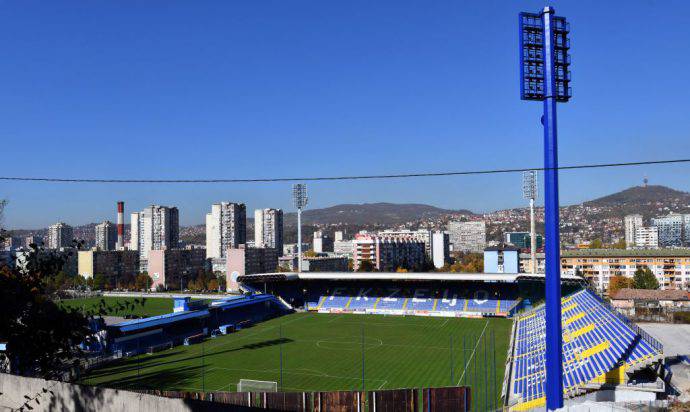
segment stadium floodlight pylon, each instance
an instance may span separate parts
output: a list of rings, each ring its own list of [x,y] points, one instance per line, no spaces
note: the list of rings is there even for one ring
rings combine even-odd
[[[237,385],[237,392],[278,392],[278,383],[274,381],[266,381],[246,379],[240,379]]]
[[[535,212],[534,208],[536,199],[538,194],[538,186],[537,182],[538,174],[536,170],[532,170],[523,172],[523,197],[529,201],[530,205],[530,255],[532,273],[537,273],[536,248],[537,248],[535,222]]]
[[[299,183],[293,185],[293,197],[294,205],[297,210],[297,231],[298,259],[298,267],[297,272],[301,272],[302,266],[302,247],[301,224],[301,214],[302,210],[307,206],[308,200],[306,184]]]
[[[540,13],[519,13],[520,64],[520,93],[523,100],[543,101],[543,114],[541,122],[544,129],[545,250],[546,318],[546,406],[549,411],[563,408],[562,333],[561,316],[560,248],[558,185],[557,122],[556,112],[557,102],[568,102],[572,94],[570,88],[569,25],[564,17],[555,16],[555,9],[547,5]]]

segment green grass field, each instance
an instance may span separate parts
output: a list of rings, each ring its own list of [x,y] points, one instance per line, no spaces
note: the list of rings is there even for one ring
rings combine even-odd
[[[75,308],[81,310],[88,311],[99,306],[101,300],[105,300],[106,304],[114,309],[108,311],[107,315],[118,316],[132,315],[137,316],[154,316],[172,312],[173,310],[173,300],[169,298],[145,298],[144,305],[135,305],[133,310],[116,308],[119,304],[132,303],[138,298],[112,297],[95,297],[91,298],[85,298],[61,300],[58,304],[64,308]]]
[[[198,391],[235,391],[240,378],[281,382],[283,391],[362,390],[362,353],[364,353],[364,384],[366,390],[418,387],[429,387],[465,384],[472,387],[474,399],[482,405],[489,396],[500,397],[511,322],[505,319],[477,319],[300,313],[273,319],[229,335],[208,339],[202,344],[179,346],[157,353],[119,360],[91,373],[83,379],[83,383],[121,388],[141,388]],[[282,355],[282,382],[281,377],[281,351]]]

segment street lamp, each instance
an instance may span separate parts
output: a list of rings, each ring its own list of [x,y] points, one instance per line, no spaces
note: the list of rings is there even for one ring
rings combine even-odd
[[[307,193],[306,184],[293,184],[293,199],[294,205],[297,209],[297,234],[298,256],[298,272],[301,272],[302,264],[302,247],[301,224],[301,215],[302,209],[306,207],[308,202],[308,198]]]
[[[556,102],[568,102],[572,95],[570,87],[569,25],[564,17],[555,16],[555,10],[547,5],[540,13],[519,13],[520,64],[520,93],[523,100],[543,101],[543,115],[541,121],[544,128],[545,226],[545,268],[546,364],[546,406],[549,411],[563,408],[561,299],[560,270],[560,245],[559,222],[557,138]]]

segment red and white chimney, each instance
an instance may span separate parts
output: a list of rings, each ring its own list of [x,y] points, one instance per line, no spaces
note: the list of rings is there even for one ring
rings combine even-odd
[[[117,250],[123,250],[124,248],[124,201],[118,201],[117,204]]]

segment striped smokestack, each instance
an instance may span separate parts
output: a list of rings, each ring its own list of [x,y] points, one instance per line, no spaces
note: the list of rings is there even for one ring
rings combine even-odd
[[[117,249],[120,250],[124,249],[124,202],[120,200],[117,204]]]

